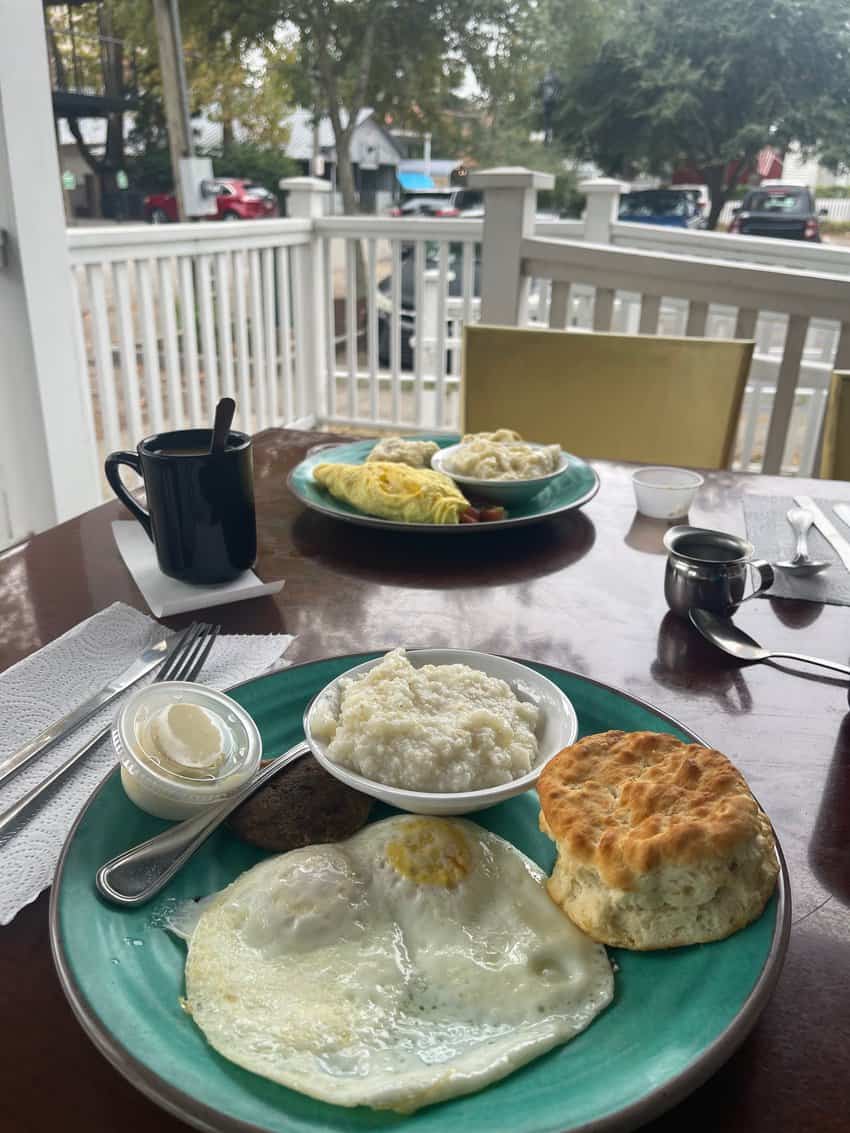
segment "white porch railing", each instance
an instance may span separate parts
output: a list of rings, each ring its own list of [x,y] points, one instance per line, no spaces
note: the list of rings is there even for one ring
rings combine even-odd
[[[831,368],[850,365],[850,250],[616,223],[617,183],[591,183],[585,221],[534,221],[534,176],[524,171],[478,175],[487,195],[486,221],[324,216],[327,184],[300,178],[290,182],[290,219],[231,224],[75,229],[68,231],[78,352],[84,360],[82,388],[99,458],[112,449],[129,447],[150,431],[209,423],[216,398],[231,393],[239,402],[239,426],[251,430],[284,423],[322,421],[331,425],[446,430],[458,427],[462,324],[477,320],[637,333],[756,337],[757,346],[738,432],[736,467],[809,473],[815,458]]]

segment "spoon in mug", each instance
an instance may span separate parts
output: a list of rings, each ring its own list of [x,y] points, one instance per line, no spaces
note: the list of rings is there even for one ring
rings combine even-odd
[[[210,455],[216,455],[224,452],[235,412],[236,406],[234,399],[226,397],[221,399],[216,407],[210,451]]]
[[[791,559],[775,563],[776,567],[789,574],[796,574],[800,577],[814,576],[832,565],[830,560],[813,560],[808,553],[807,534],[812,525],[814,517],[810,511],[802,508],[791,508],[787,513],[787,519],[797,537],[795,552]]]

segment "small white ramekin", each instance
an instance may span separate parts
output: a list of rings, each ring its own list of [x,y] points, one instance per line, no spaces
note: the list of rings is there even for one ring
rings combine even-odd
[[[254,720],[236,701],[218,691],[196,683],[180,681],[161,681],[139,689],[126,701],[115,720],[112,730],[113,745],[120,764],[122,785],[129,799],[142,810],[157,817],[169,820],[186,819],[236,793],[258,770],[262,754],[262,739]],[[135,724],[139,709],[165,704],[170,701],[184,701],[198,704],[212,714],[228,737],[230,750],[224,767],[213,776],[205,779],[177,774],[165,768],[140,750]]]
[[[638,512],[647,517],[657,519],[674,519],[686,516],[698,490],[705,480],[700,474],[687,469],[660,466],[640,468],[633,474],[632,479]]]

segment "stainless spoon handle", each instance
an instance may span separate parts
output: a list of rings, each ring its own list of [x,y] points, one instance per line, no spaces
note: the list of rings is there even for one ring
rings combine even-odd
[[[850,667],[839,663],[828,660],[800,654],[787,652],[771,651],[770,656],[771,659],[777,658],[790,659],[825,668],[850,676]]]
[[[264,768],[236,795],[217,806],[171,827],[160,834],[108,861],[96,872],[95,883],[98,891],[103,898],[122,907],[136,907],[153,898],[185,864],[226,818],[234,810],[287,764],[309,751],[302,740]]]

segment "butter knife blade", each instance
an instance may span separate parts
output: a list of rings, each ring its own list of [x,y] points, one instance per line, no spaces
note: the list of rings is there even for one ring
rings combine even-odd
[[[850,505],[846,504],[833,504],[833,510],[840,520],[850,528]]]
[[[850,571],[850,542],[842,536],[813,499],[805,496],[797,496],[794,501],[801,507],[811,512],[815,526],[838,554],[846,568]]]
[[[44,730],[31,741],[0,762],[0,784],[18,772],[33,759],[67,736],[75,729],[164,660],[168,654],[169,640],[163,639],[146,649],[131,665],[92,696]]]

